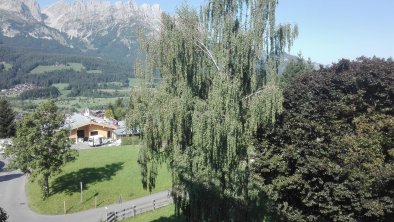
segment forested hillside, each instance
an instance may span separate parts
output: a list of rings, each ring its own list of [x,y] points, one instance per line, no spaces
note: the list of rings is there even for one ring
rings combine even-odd
[[[8,69],[0,69],[0,89],[4,89],[11,88],[17,84],[28,83],[32,83],[38,86],[47,87],[57,83],[69,83],[68,90],[72,90],[72,95],[77,96],[85,94],[89,94],[89,90],[97,89],[100,83],[115,82],[121,82],[128,85],[128,78],[133,77],[132,72],[131,65],[122,64],[122,63],[99,58],[68,54],[48,53],[28,48],[20,48],[12,47],[0,44],[0,61],[13,65]],[[77,64],[77,68],[73,67]]]

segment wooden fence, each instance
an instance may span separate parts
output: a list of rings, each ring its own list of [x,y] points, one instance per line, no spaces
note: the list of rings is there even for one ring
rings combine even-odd
[[[171,197],[167,197],[169,198],[158,200],[153,200],[152,202],[143,204],[138,206],[134,205],[124,209],[116,211],[107,212],[105,222],[114,222],[122,220],[129,217],[133,217],[139,214],[150,211],[169,205],[173,203],[173,199]]]

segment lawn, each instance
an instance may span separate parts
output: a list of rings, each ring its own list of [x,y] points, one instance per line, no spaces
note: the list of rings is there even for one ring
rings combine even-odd
[[[68,64],[49,65],[40,65],[29,72],[32,74],[42,74],[48,72],[56,71],[61,70],[73,70],[79,72],[80,72],[84,69],[86,69],[84,65],[80,63],[66,63]],[[103,71],[99,70],[89,70],[86,72],[91,73],[100,73]]]
[[[77,212],[95,207],[95,196],[97,199],[97,207],[101,207],[118,202],[120,195],[123,201],[124,201],[148,195],[149,191],[143,190],[141,182],[140,170],[137,163],[139,146],[122,146],[120,147],[110,147],[96,148],[88,150],[81,150],[77,160],[65,166],[62,173],[50,179],[50,184],[51,196],[43,201],[40,195],[40,188],[37,182],[27,183],[27,189],[30,207],[37,212],[44,214],[63,214],[63,206],[65,200],[66,204],[67,213]],[[171,181],[170,174],[165,165],[159,168],[159,175],[156,182],[156,188],[154,192],[162,191],[171,187]],[[83,200],[80,204],[80,181],[83,181]]]
[[[10,70],[13,66],[12,64],[5,62],[0,62],[1,63],[3,64],[6,71]]]
[[[65,90],[69,85],[68,83],[57,83],[59,84],[55,84],[51,85],[59,89],[59,91]]]
[[[65,64],[62,64],[58,65],[40,65],[35,68],[29,72],[32,74],[43,74],[43,73],[56,71],[63,70],[71,70],[72,68],[71,66],[63,65]]]
[[[114,104],[116,100],[121,97],[101,98],[80,97],[61,97],[56,101],[56,105],[63,108],[75,108],[80,111],[81,111],[87,108],[92,109],[106,109],[106,108],[110,103]]]
[[[67,89],[67,87],[70,85],[67,83],[59,83],[57,84],[52,84],[52,86],[56,87],[58,89],[61,94],[61,96],[57,98],[59,101],[63,99],[68,99],[68,97],[69,99],[68,94],[72,91]]]
[[[100,91],[105,92],[112,93],[116,93],[114,92],[120,93],[125,96],[128,96],[130,94],[131,90],[132,89],[100,89]]]
[[[135,217],[131,217],[121,221],[122,222],[145,222],[149,221],[160,222],[179,222],[186,221],[180,216],[175,216],[174,211],[174,205],[170,205],[162,208],[157,209],[157,210],[145,213],[138,215]]]
[[[70,90],[61,90],[59,89],[62,94],[65,93],[54,101],[58,107],[63,110],[69,110],[70,108],[74,108],[78,111],[82,111],[87,108],[92,109],[101,109],[101,108],[105,109],[111,102],[113,105],[118,98],[126,98],[124,97],[100,98],[78,97],[66,97]],[[48,100],[48,99],[23,100],[16,98],[12,98],[8,96],[12,103],[14,109],[18,111],[30,111],[25,108],[23,104],[27,104],[38,105]],[[56,84],[55,83],[55,87],[62,88]]]
[[[88,70],[87,73],[92,74],[101,74],[102,72],[102,70]]]
[[[131,88],[134,87],[139,87],[142,82],[143,82],[142,79],[136,78],[129,78],[129,85]]]

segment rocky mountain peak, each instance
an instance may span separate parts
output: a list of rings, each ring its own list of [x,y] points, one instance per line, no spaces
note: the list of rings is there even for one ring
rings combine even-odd
[[[138,46],[138,33],[143,30],[146,35],[154,36],[158,33],[160,26],[161,10],[158,4],[151,5],[145,4],[140,5],[132,0],[114,2],[99,0],[59,0],[41,11],[38,3],[34,0],[0,0],[0,41],[13,43],[18,45],[22,44],[26,47],[33,41],[39,42],[38,46],[46,47],[51,44],[54,48],[58,47],[57,44],[81,53],[103,57],[131,60]]]
[[[41,22],[43,21],[40,7],[38,3],[34,0],[0,0],[0,9],[13,13],[28,21],[32,19],[38,21],[36,22]]]
[[[107,1],[95,0],[77,0],[73,2],[65,2],[64,0],[60,0],[42,11],[45,16],[45,23],[51,27],[65,32],[72,37],[84,37],[86,28],[96,31],[103,28],[103,27],[94,26],[93,24],[100,24],[100,26],[105,26],[126,23],[130,23],[131,20],[136,19],[140,21],[147,22],[156,27],[151,28],[158,28],[158,23],[159,25],[161,11],[159,5],[150,5],[146,4],[140,5],[131,0],[124,2],[119,1],[113,4]]]

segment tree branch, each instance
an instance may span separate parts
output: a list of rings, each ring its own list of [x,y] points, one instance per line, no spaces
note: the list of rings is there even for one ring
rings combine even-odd
[[[220,72],[220,69],[210,50],[199,40],[197,40],[197,43],[199,44],[196,44],[202,51],[206,53],[209,58],[211,59],[215,66],[218,72],[219,70]]]

